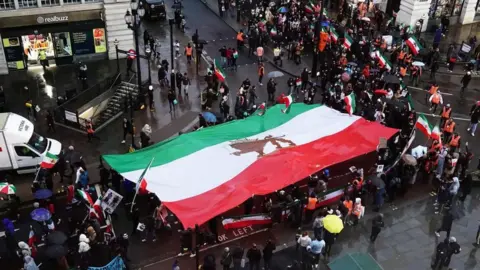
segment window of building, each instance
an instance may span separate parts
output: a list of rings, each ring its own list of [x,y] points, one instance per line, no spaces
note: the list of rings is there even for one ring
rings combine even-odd
[[[461,12],[464,0],[434,0],[431,2],[430,13],[430,17],[435,18],[439,18],[443,16],[448,16],[446,17],[455,16],[459,16]]]
[[[476,9],[475,7],[476,15],[476,16],[480,16],[480,0],[477,0]]]
[[[61,4],[59,2],[59,1],[60,0],[41,0],[42,6],[53,6]]]
[[[99,2],[102,0],[85,0],[85,2]]]
[[[81,0],[64,0],[64,4],[80,4],[81,2]]]
[[[15,8],[14,3],[14,1],[12,0],[0,0],[0,10],[6,10],[13,9]]]
[[[37,1],[38,0],[18,0],[19,8],[31,8],[36,7],[38,6]]]

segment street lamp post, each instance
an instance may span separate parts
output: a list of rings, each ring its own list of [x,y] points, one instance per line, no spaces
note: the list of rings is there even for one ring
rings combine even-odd
[[[145,12],[141,4],[139,6],[138,2],[131,2],[131,14],[128,9],[124,17],[126,23],[129,29],[133,30],[134,34],[136,56],[137,70],[136,74],[137,78],[138,96],[141,92],[142,81],[141,76],[140,53],[138,37],[138,32],[140,24],[140,19],[144,16]],[[133,126],[134,108],[134,103],[132,93],[129,93],[128,97],[130,102],[131,118],[132,124]],[[135,147],[135,143],[133,133],[132,136],[132,147]]]
[[[133,30],[134,34],[135,46],[136,53],[137,73],[137,78],[138,90],[140,93],[142,84],[141,73],[141,69],[139,53],[140,54],[138,35],[138,32],[140,24],[140,19],[144,16],[145,12],[141,4],[139,6],[138,2],[131,2],[131,13],[127,10],[125,17],[125,21],[129,29]]]
[[[174,46],[173,35],[173,31],[174,19],[169,19],[170,33],[170,45],[171,51],[170,49],[171,57],[171,67],[172,73],[171,73],[172,75],[175,69],[174,60]],[[175,80],[172,76],[171,81],[171,90],[174,91],[175,91]],[[198,62],[198,59],[197,60]]]
[[[121,72],[120,71],[119,56],[118,48],[119,42],[116,38],[114,41],[114,42],[116,53],[117,70],[117,73]]]

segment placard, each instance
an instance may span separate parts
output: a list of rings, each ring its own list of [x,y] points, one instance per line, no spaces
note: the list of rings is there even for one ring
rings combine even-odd
[[[124,197],[111,189],[109,189],[105,194],[102,199],[101,204],[102,209],[104,209],[106,213],[112,214],[120,203],[123,198]]]
[[[95,53],[103,53],[107,51],[106,45],[105,34],[105,29],[103,28],[97,28],[93,30],[94,43]]]
[[[65,119],[72,122],[77,123],[78,123],[78,121],[76,113],[71,112],[67,111],[65,111]]]

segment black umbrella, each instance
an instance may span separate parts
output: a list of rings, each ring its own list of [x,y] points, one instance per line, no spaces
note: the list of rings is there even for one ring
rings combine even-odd
[[[49,245],[62,245],[66,242],[68,238],[67,237],[63,232],[59,231],[55,231],[53,232],[48,234],[47,237],[47,241]]]
[[[61,245],[50,245],[52,246],[48,246],[45,252],[45,255],[49,258],[56,259],[60,258],[64,256],[68,253],[68,249],[65,246]]]
[[[371,175],[368,179],[372,184],[373,185],[379,188],[383,188],[385,187],[385,183],[384,182],[379,176],[375,175]]]
[[[389,74],[384,77],[384,81],[387,83],[399,84],[400,82],[399,78],[397,76]]]

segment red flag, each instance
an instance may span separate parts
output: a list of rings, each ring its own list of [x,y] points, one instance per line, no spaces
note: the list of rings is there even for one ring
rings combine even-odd
[[[30,230],[29,235],[28,244],[31,249],[32,257],[35,257],[37,253],[37,250],[35,245],[36,239],[36,237],[34,232],[32,226],[30,226]]]
[[[74,185],[69,185],[67,188],[67,204],[71,204],[73,200],[74,196]]]

